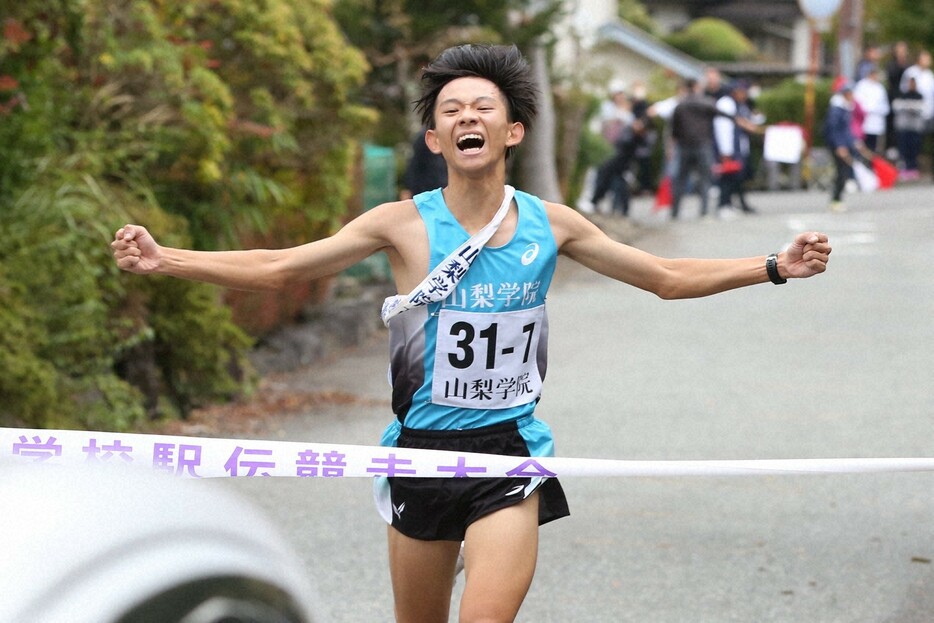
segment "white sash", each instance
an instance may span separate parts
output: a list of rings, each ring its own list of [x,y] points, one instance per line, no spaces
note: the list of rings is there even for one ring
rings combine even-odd
[[[453,291],[459,281],[470,267],[480,251],[496,231],[508,212],[515,190],[512,186],[504,185],[505,194],[502,204],[490,222],[454,251],[434,268],[420,284],[407,295],[395,295],[385,299],[381,311],[381,317],[385,326],[389,327],[389,321],[398,314],[416,307],[443,300]]]

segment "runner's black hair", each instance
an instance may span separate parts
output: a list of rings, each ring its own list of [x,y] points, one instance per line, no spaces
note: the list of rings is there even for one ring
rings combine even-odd
[[[493,82],[503,94],[507,102],[510,121],[522,123],[526,130],[530,130],[537,113],[537,103],[538,91],[528,64],[515,45],[489,45],[467,44],[450,48],[443,52],[423,70],[421,78],[423,90],[421,98],[415,102],[415,111],[421,115],[425,127],[434,128],[434,111],[439,93],[447,83],[462,77],[480,77]]]

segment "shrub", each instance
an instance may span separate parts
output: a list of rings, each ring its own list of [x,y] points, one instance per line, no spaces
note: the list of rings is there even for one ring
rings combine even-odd
[[[0,38],[0,301],[0,422],[48,426],[125,429],[135,427],[147,416],[184,414],[195,405],[249,391],[251,374],[245,357],[251,341],[232,321],[219,290],[202,284],[122,274],[114,266],[108,245],[116,228],[130,221],[144,223],[163,244],[212,248],[235,246],[260,234],[283,246],[328,235],[339,221],[352,190],[351,169],[357,141],[375,115],[352,100],[368,68],[361,54],[345,43],[331,16],[328,1],[171,0],[164,2],[62,0],[52,12],[44,0],[24,0],[10,7]]]
[[[708,61],[733,61],[750,60],[756,57],[757,51],[754,45],[738,30],[726,21],[715,18],[700,18],[690,22],[683,30],[664,37],[665,42],[687,54],[701,60]]]

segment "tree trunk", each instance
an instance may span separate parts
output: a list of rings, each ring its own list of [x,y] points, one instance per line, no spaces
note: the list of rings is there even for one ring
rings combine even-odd
[[[519,183],[518,187],[547,201],[564,202],[559,184],[556,162],[556,143],[557,123],[545,47],[539,44],[534,44],[528,53],[534,77],[540,90],[539,103],[539,112],[534,129],[526,135],[519,153],[518,170]]]

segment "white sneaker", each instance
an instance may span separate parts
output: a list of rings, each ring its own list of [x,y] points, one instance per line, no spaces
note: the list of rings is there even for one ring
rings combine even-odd
[[[830,208],[831,212],[840,213],[845,212],[846,208],[845,204],[841,201],[831,201]]]
[[[581,213],[588,214],[592,214],[596,212],[596,208],[593,202],[584,198],[580,198],[577,203],[577,208]]]

